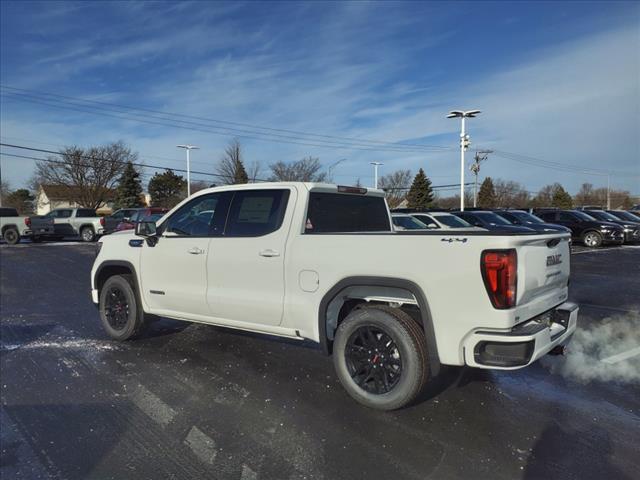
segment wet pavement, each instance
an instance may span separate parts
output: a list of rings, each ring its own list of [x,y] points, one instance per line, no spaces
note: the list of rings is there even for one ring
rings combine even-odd
[[[202,325],[166,320],[156,321],[143,339],[125,343],[111,342],[103,332],[89,294],[89,274],[94,255],[92,245],[66,243],[12,246],[0,245],[1,478],[117,479],[201,478],[224,479],[481,479],[633,479],[640,470],[640,355],[631,355],[640,342],[640,248],[628,247],[590,251],[578,249],[572,257],[571,300],[582,304],[579,329],[566,357],[549,357],[526,369],[513,372],[495,372],[448,367],[414,406],[386,414],[355,404],[339,386],[331,362],[315,346]]]

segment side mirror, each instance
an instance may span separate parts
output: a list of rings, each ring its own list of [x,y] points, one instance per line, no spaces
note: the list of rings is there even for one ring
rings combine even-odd
[[[131,221],[131,217],[130,217],[124,216],[126,217],[123,217],[122,221],[125,222],[129,222]]]
[[[428,229],[436,229],[440,228],[434,223],[430,223],[427,225]]]
[[[157,233],[157,229],[155,222],[151,221],[143,221],[135,224],[135,235],[147,238],[152,237],[156,237]]]

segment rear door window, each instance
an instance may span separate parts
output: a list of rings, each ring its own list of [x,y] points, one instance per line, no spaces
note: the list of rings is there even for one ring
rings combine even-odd
[[[76,217],[79,218],[84,218],[93,217],[97,216],[95,210],[89,209],[78,209],[76,213]]]
[[[309,234],[322,233],[371,232],[391,231],[388,213],[384,197],[335,193],[311,192],[310,194],[305,229],[305,233]]]
[[[229,212],[224,236],[248,237],[266,235],[278,230],[282,224],[289,196],[289,189],[270,189],[268,190],[248,190],[235,192]]]

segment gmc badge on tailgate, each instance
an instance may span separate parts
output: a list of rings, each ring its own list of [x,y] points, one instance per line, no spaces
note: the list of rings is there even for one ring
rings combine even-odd
[[[555,254],[557,255],[553,255],[547,256],[546,261],[546,265],[547,267],[561,264],[562,262],[561,258],[561,254]]]

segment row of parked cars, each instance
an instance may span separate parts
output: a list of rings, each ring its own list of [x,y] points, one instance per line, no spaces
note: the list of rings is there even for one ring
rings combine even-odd
[[[561,231],[570,232],[573,240],[593,248],[606,244],[640,243],[640,212],[620,210],[608,210],[586,206],[584,209],[570,210],[540,208],[529,211],[514,209],[477,209],[473,208],[462,211],[396,209],[391,213],[395,228],[399,230],[430,229],[462,230],[477,229],[517,232],[530,232],[549,233]]]
[[[82,208],[57,208],[44,215],[38,216],[21,216],[15,208],[0,208],[0,232],[4,240],[11,245],[19,242],[21,238],[28,238],[35,242],[39,242],[43,240],[60,240],[66,237],[79,237],[86,242],[91,242],[103,235],[118,231],[134,229],[136,224],[142,221],[156,221],[169,210],[168,209],[155,207],[141,208],[121,209],[108,216],[98,216],[94,209]]]

